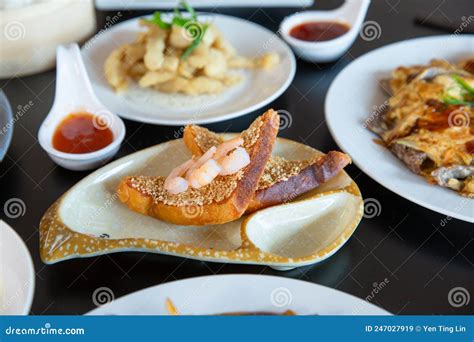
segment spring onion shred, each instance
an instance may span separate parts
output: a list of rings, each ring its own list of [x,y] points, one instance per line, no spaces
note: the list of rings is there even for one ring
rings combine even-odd
[[[193,23],[198,26],[198,30],[202,30],[196,36],[188,48],[182,53],[181,59],[184,59],[190,55],[192,51],[198,47],[201,42],[204,35],[206,31],[209,26],[207,23],[199,23],[197,19],[197,15],[194,9],[188,4],[184,1],[180,1],[179,6],[174,8],[173,15],[170,22],[164,21],[161,17],[161,12],[158,11],[154,12],[151,19],[145,19],[146,22],[156,25],[162,29],[166,30],[171,29],[172,25],[175,25],[181,27],[186,27],[189,23]],[[179,7],[181,6],[189,15],[189,17],[184,17]]]

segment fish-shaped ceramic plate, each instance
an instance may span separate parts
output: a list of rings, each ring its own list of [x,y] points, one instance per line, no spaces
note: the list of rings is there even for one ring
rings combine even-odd
[[[174,166],[191,157],[182,140],[176,139],[132,154],[114,162],[94,172],[69,190],[48,209],[41,221],[40,228],[40,251],[42,260],[46,263],[53,263],[77,257],[87,257],[109,253],[139,251],[179,256],[206,261],[268,265],[280,270],[316,263],[334,254],[350,237],[363,216],[363,201],[358,188],[354,181],[343,171],[328,182],[291,202],[262,210],[233,222],[220,225],[201,227],[177,226],[131,211],[119,201],[116,189],[121,179],[128,175],[167,175]],[[310,147],[290,140],[278,138],[272,153],[290,159],[309,159],[322,153]],[[233,134],[226,134],[223,138],[231,138]]]

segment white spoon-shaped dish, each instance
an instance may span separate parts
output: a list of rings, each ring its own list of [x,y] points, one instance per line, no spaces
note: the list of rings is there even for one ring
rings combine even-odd
[[[195,227],[174,225],[131,211],[118,200],[117,187],[123,177],[130,175],[167,175],[173,167],[192,157],[181,139],[167,142],[135,153],[114,162],[89,175],[60,198],[45,214],[40,224],[40,251],[42,260],[48,264],[72,258],[85,257],[117,252],[144,251],[178,256],[206,261],[268,265],[280,270],[316,263],[332,255],[345,243],[355,230],[363,214],[363,203],[357,184],[343,171],[328,182],[308,193],[291,204],[278,206],[258,212],[247,219],[242,218],[222,225]],[[306,159],[313,158],[322,153],[307,146],[285,139],[278,139],[273,150],[274,154],[290,159]],[[304,225],[295,225],[297,217],[289,218],[288,210],[294,210],[301,219],[307,218]],[[292,244],[291,252],[275,247],[286,242]],[[280,221],[277,226],[269,227],[275,220]],[[225,134],[227,139],[236,135]],[[302,246],[303,239],[309,244]],[[270,219],[268,214],[276,216]],[[307,233],[312,239],[308,240]]]
[[[291,46],[298,56],[307,61],[314,62],[331,62],[341,57],[350,47],[353,44],[359,33],[370,4],[370,0],[346,0],[342,6],[334,10],[328,11],[309,11],[299,12],[285,18],[280,25],[280,32],[285,41]],[[318,42],[303,41],[295,38],[290,35],[290,30],[296,26],[308,22],[317,22],[319,21],[334,21],[349,25],[349,31],[337,38],[331,40]]]
[[[122,120],[100,103],[94,93],[84,66],[78,44],[71,44],[67,46],[57,46],[57,73],[55,99],[52,108],[40,128],[38,136],[40,144],[54,162],[67,169],[74,170],[87,170],[96,168],[103,165],[113,157],[118,151],[125,135],[125,126]],[[113,142],[104,148],[91,153],[75,154],[62,152],[54,148],[52,141],[55,130],[64,118],[75,112],[87,112],[95,116],[97,125],[103,128],[109,128],[113,134]]]

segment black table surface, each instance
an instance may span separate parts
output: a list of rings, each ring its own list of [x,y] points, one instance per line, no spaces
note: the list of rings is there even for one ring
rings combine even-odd
[[[474,228],[471,224],[444,216],[417,205],[389,191],[364,174],[354,165],[347,167],[348,172],[357,182],[365,198],[376,198],[381,203],[381,211],[377,217],[363,219],[355,233],[341,250],[327,260],[319,264],[282,272],[263,266],[210,263],[148,253],[121,253],[67,261],[52,265],[44,265],[39,257],[38,225],[43,214],[54,201],[73,185],[86,176],[89,172],[74,172],[57,167],[40,147],[37,140],[37,131],[53,102],[55,83],[55,70],[36,75],[2,80],[0,84],[15,109],[32,101],[34,105],[15,125],[13,141],[6,158],[0,165],[0,206],[11,198],[19,198],[26,203],[25,215],[15,219],[4,218],[25,240],[33,258],[36,272],[36,288],[31,314],[82,314],[94,308],[92,293],[99,287],[109,287],[117,297],[157,284],[197,276],[233,273],[267,274],[300,279],[338,289],[362,298],[371,294],[374,284],[384,281],[388,284],[371,301],[394,314],[473,314],[473,301],[458,308],[449,305],[448,294],[454,287],[463,287],[474,297],[473,248]],[[280,132],[281,136],[305,143],[324,151],[338,149],[324,121],[324,99],[330,83],[341,70],[357,57],[380,46],[414,37],[447,34],[436,29],[415,24],[414,17],[429,18],[436,16],[449,23],[459,21],[463,15],[473,14],[472,0],[374,0],[371,5],[366,20],[374,20],[381,26],[381,33],[378,39],[366,41],[359,37],[349,52],[336,63],[317,65],[298,60],[296,77],[290,87],[276,100],[267,106],[290,111],[293,119],[292,126]],[[149,125],[125,120],[127,131],[126,139],[116,158],[174,138],[175,127]],[[206,10],[245,18],[276,31],[283,17],[301,9],[293,8],[230,9],[216,8]],[[216,131],[241,131],[262,111],[260,110],[239,118],[207,126]],[[318,1],[314,7],[327,10],[337,7],[342,1]],[[98,29],[105,26],[106,17],[115,13],[98,11]],[[151,12],[142,12],[124,10],[121,15],[123,20]],[[436,56],[426,56],[427,60]]]

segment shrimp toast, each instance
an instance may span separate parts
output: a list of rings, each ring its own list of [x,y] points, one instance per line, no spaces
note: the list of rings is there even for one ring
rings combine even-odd
[[[134,176],[125,177],[118,186],[118,193],[120,201],[126,205],[132,210],[164,221],[179,225],[188,225],[199,226],[225,223],[238,219],[243,215],[251,201],[271,154],[279,126],[279,115],[273,110],[269,110],[253,122],[249,128],[241,133],[244,147],[250,157],[250,163],[245,167],[234,174],[216,177],[211,183],[197,189],[191,188],[184,192],[173,195],[164,188],[165,177],[160,176],[156,177]]]
[[[276,156],[272,156],[267,163],[263,174],[259,181],[255,192],[246,211],[247,214],[266,207],[283,203],[288,202],[300,195],[313,189],[337,175],[341,170],[351,162],[350,157],[341,152],[335,151],[330,152],[315,159],[307,160],[289,160]],[[223,140],[220,135],[200,126],[194,125],[189,125],[184,129],[183,139],[188,149],[195,155],[201,155],[212,146],[218,146]]]

